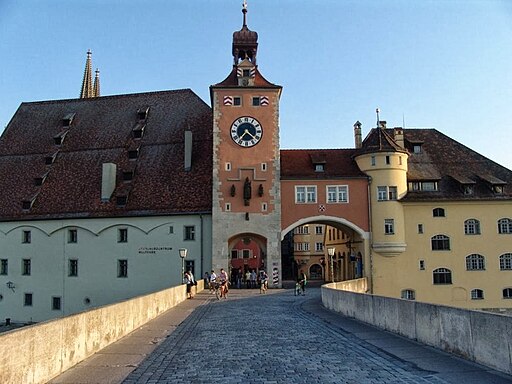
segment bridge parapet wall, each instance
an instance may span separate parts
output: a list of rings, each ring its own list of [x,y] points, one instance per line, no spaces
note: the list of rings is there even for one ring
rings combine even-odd
[[[406,300],[366,294],[364,278],[347,282],[326,284],[322,288],[322,304],[327,308],[345,315],[415,340],[421,343],[435,347],[508,374],[512,374],[512,317],[481,311],[470,310]]]
[[[133,331],[169,309],[186,300],[186,285],[181,285],[114,304],[96,308],[88,311],[13,330],[0,334],[0,383],[17,383],[34,384],[45,383],[90,356]],[[201,291],[203,287],[203,279],[197,281],[197,291]]]

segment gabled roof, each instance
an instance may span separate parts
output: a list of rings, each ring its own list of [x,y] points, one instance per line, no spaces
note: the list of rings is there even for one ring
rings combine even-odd
[[[352,158],[356,151],[355,149],[301,149],[297,150],[280,150],[281,162],[281,180],[292,179],[306,179],[352,178],[367,177],[364,173],[360,171],[356,163]],[[315,164],[319,164],[323,165],[323,171],[319,171],[315,170]]]
[[[418,192],[409,192],[403,200],[407,201],[436,199],[445,200],[463,200],[512,199],[512,171],[500,165],[434,129],[404,129],[404,135],[406,147],[409,151],[407,181],[436,181],[438,185],[438,191]],[[422,143],[420,152],[415,154],[412,147],[416,143]],[[464,186],[471,186],[473,192],[468,194],[464,191]],[[503,191],[498,193],[494,186],[504,186]]]
[[[75,217],[132,216],[206,212],[211,212],[212,148],[212,115],[210,107],[189,89],[93,98],[22,103],[0,139],[0,220],[45,219]],[[113,163],[117,165],[116,187],[109,201],[101,202],[102,163]],[[188,128],[193,134],[192,167],[187,173],[184,169],[184,133]],[[124,171],[133,171],[132,181],[123,181]],[[116,197],[126,198],[126,206],[118,206]],[[63,119],[70,114],[75,114],[70,125]],[[143,130],[142,138],[135,138],[133,131]],[[137,112],[149,107],[147,115]],[[43,180],[42,185],[36,185],[35,179]],[[129,159],[130,150],[137,158]]]

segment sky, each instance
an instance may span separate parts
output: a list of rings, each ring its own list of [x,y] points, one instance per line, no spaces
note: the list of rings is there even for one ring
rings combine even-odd
[[[357,120],[363,124],[363,137],[377,124],[376,108],[380,108],[380,120],[387,120],[387,127],[433,128],[512,170],[512,130],[509,126],[512,115],[512,0],[248,0],[248,27],[259,34],[257,62],[260,71],[268,81],[283,86],[280,108],[280,144],[282,149],[339,148],[354,148],[353,125]],[[0,130],[4,129],[22,102],[78,98],[81,86],[87,50],[92,49],[93,69],[100,69],[101,96],[189,88],[210,105],[209,86],[223,80],[232,68],[232,33],[242,27],[242,0],[0,0]]]

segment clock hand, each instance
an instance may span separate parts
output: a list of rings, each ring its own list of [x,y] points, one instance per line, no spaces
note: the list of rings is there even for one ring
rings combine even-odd
[[[248,129],[245,129],[244,134],[241,136],[245,136],[245,134],[249,134],[249,136],[250,136],[254,139],[256,139],[256,137],[249,132]]]

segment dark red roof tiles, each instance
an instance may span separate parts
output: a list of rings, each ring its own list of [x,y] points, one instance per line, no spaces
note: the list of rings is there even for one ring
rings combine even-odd
[[[0,184],[2,191],[0,195],[0,218],[4,220],[49,218],[154,215],[211,211],[212,149],[212,116],[210,107],[190,90],[178,90],[96,98],[24,103],[19,108],[0,139]],[[116,187],[109,202],[101,202],[102,163],[113,163],[117,165]],[[192,169],[184,172],[184,132],[188,128],[193,134]],[[146,106],[150,107],[142,138],[134,138],[132,129],[140,125],[138,110]],[[22,202],[38,194],[31,209],[23,211]],[[65,127],[62,120],[68,113],[76,113],[71,126]],[[127,206],[117,207],[117,196],[127,195]],[[65,131],[66,135],[61,145],[55,145],[54,136]],[[135,171],[132,181],[123,181],[123,171]],[[130,160],[127,152],[132,149],[139,149],[137,158]],[[36,186],[34,179],[48,174],[42,186]],[[47,165],[44,159],[58,152],[53,164]]]

